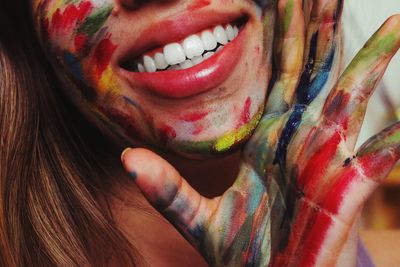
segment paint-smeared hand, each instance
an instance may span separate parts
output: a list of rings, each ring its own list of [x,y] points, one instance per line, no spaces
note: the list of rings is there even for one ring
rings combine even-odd
[[[280,0],[278,4],[278,20],[280,24],[275,61],[276,74],[264,115],[255,132],[243,151],[243,158],[237,180],[222,196],[212,199],[202,197],[165,161],[151,152],[143,149],[134,149],[124,153],[123,160],[125,168],[136,175],[136,183],[150,202],[202,253],[211,266],[334,266],[348,238],[351,229],[363,205],[373,191],[386,176],[400,157],[400,123],[396,123],[368,141],[355,153],[354,148],[369,98],[384,72],[391,58],[400,46],[400,16],[391,17],[368,42],[341,76],[337,79],[340,50],[340,15],[343,1],[316,0],[312,1]],[[303,65],[303,50],[306,59]]]

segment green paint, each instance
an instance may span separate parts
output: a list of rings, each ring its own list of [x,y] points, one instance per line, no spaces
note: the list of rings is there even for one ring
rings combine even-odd
[[[75,3],[78,1],[76,0],[64,0],[62,4],[65,5],[72,4],[70,3]]]
[[[275,13],[277,5],[277,0],[270,0],[267,5],[263,10],[263,26],[269,28],[269,27],[273,28],[274,21],[275,17]]]
[[[206,141],[173,141],[169,140],[168,147],[174,150],[181,152],[190,154],[194,153],[198,153],[204,155],[204,153],[209,153],[210,155],[214,154],[210,152],[212,152],[212,148],[214,143],[214,140]]]
[[[383,150],[387,150],[391,148],[394,148],[400,145],[400,132],[399,123],[398,123],[393,126],[390,127],[382,132],[385,134],[379,134],[373,137],[369,140],[366,143],[365,147],[360,150],[358,154],[358,156],[365,156],[363,155],[379,152]]]
[[[293,16],[293,10],[294,0],[289,0],[285,8],[284,21],[283,20],[284,29],[284,33],[286,34],[288,30],[292,20]]]
[[[377,54],[386,53],[390,52],[395,46],[397,38],[396,37],[395,33],[391,33],[383,37],[379,38],[380,36],[378,35],[373,38],[372,42],[376,42],[378,43],[374,46],[371,45],[371,49]]]
[[[105,22],[111,13],[113,8],[113,5],[108,5],[94,12],[89,16],[88,16],[82,24],[78,29],[78,33],[84,33],[90,36],[91,36],[97,32],[98,32]]]
[[[260,111],[254,116],[250,122],[242,126],[238,129],[232,132],[230,132],[226,134],[217,140],[214,146],[214,150],[218,152],[223,152],[228,150],[234,145],[249,136],[256,127],[261,118],[263,110],[264,109],[260,109]]]
[[[377,53],[388,53],[392,51],[395,47],[397,42],[397,38],[394,32],[384,37],[379,41],[376,49]]]
[[[191,141],[173,140],[169,140],[167,145],[169,149],[171,149],[180,153],[187,154],[190,156],[197,154],[203,157],[208,155],[209,156],[221,155],[250,136],[253,131],[257,126],[262,116],[263,107],[260,109],[250,122],[244,125],[235,131],[230,132],[221,137],[217,139],[210,140],[204,141]]]
[[[400,145],[400,129],[396,129],[398,130],[393,133],[393,134],[388,136],[384,139],[386,143],[390,144],[391,145]]]
[[[371,37],[364,47],[356,56],[348,67],[343,75],[345,75],[356,70],[361,66],[366,65],[370,65],[371,61],[375,61],[379,57],[390,52],[395,48],[397,39],[395,33],[389,34],[383,37],[380,37],[379,31]]]

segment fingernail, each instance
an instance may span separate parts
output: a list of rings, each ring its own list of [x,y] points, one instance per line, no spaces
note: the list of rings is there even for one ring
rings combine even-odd
[[[132,149],[133,148],[127,147],[129,148],[125,148],[121,154],[121,161],[124,162],[124,158],[126,153]],[[137,173],[135,171],[132,171],[128,172],[130,176],[133,180],[136,180],[137,177]]]
[[[127,148],[125,148],[122,153],[121,156],[121,161],[123,161],[125,154],[130,150],[132,149],[129,147]]]

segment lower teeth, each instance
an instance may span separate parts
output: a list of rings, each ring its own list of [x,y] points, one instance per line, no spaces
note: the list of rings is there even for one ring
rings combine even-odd
[[[191,59],[187,59],[183,62],[179,64],[173,65],[169,65],[164,69],[161,70],[157,69],[156,72],[170,70],[178,70],[187,69],[197,65],[201,63],[205,60],[209,58],[221,50],[224,46],[225,45],[219,44],[218,45],[214,50],[210,51],[205,51],[201,56],[195,57]],[[140,72],[146,72],[144,67],[140,62],[139,64],[135,63],[134,62],[134,67],[133,71]]]

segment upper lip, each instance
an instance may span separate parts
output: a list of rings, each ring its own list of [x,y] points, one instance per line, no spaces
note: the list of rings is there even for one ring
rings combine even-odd
[[[121,55],[118,61],[120,65],[127,61],[138,57],[148,51],[170,43],[179,41],[186,37],[216,25],[227,23],[246,16],[244,11],[229,12],[211,11],[200,10],[198,11],[194,11],[189,14],[186,12],[182,13],[162,21],[159,21],[149,26],[142,31],[139,36],[132,45],[128,45],[125,51],[121,51]],[[188,19],[188,15],[190,15],[190,19]]]

